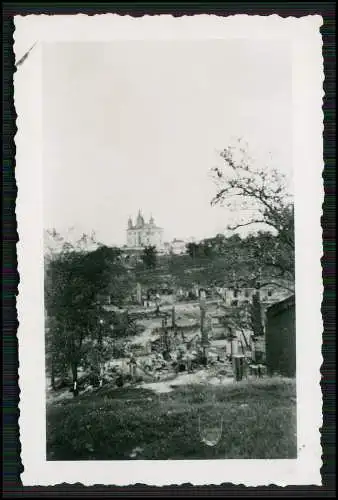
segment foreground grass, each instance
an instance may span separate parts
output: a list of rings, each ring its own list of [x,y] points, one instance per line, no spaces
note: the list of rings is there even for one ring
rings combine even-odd
[[[243,382],[221,387],[199,386],[180,387],[171,393],[160,395],[141,389],[102,389],[97,392],[60,403],[51,405],[47,409],[47,460],[124,460],[133,458],[144,459],[239,459],[296,458],[296,417],[295,384],[294,380],[268,379],[255,382]],[[201,435],[207,430],[220,429],[222,420],[222,437],[216,446],[208,446],[202,442]]]

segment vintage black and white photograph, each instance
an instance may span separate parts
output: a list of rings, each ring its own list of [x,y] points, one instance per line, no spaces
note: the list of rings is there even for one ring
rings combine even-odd
[[[99,461],[265,460],[297,459],[299,451],[297,412],[299,349],[296,311],[299,292],[296,279],[295,112],[293,46],[285,38],[235,37],[220,39],[135,39],[46,41],[41,47],[41,168],[43,256],[44,361],[46,462]],[[23,72],[37,49],[33,48],[17,70]]]

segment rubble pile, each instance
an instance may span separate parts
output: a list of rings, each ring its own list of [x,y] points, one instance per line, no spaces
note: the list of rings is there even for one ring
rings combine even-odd
[[[158,314],[148,310],[143,312],[139,311],[133,314],[133,318],[139,325],[139,334],[133,337],[119,345],[119,359],[116,358],[116,344],[115,348],[115,358],[104,365],[103,372],[93,380],[89,377],[81,386],[85,390],[90,390],[98,385],[107,384],[119,387],[138,384],[152,384],[161,383],[169,387],[183,383],[209,383],[213,384],[226,383],[234,380],[235,366],[239,363],[234,358],[238,357],[245,358],[240,361],[249,374],[256,374],[255,368],[250,365],[250,352],[244,352],[243,344],[241,350],[242,354],[237,355],[237,344],[241,341],[234,328],[226,329],[223,323],[224,313],[207,307],[204,296],[198,305],[172,307],[169,311]]]

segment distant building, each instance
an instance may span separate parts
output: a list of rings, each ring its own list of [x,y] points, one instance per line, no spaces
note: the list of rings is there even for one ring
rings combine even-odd
[[[257,292],[257,289],[252,287],[243,287],[239,288],[233,287],[232,288],[218,287],[217,291],[221,297],[222,296],[224,301],[227,306],[233,306],[235,305],[240,306],[246,304],[252,303],[253,297]],[[266,307],[285,298],[290,295],[290,291],[282,287],[279,287],[278,284],[274,285],[273,284],[269,286],[262,286],[259,290],[259,297],[261,302],[265,304]]]
[[[126,245],[124,245],[123,250],[126,254],[135,252],[136,254],[147,246],[155,246],[159,255],[168,255],[172,254],[177,255],[182,255],[186,253],[186,241],[176,238],[171,241],[163,242],[163,228],[156,225],[153,217],[150,218],[149,222],[146,222],[140,210],[134,223],[131,217],[129,218],[126,233],[127,238]]]
[[[186,249],[186,245],[185,241],[178,239],[175,238],[171,243],[170,245],[171,251],[173,254],[180,255],[185,254],[187,250]]]
[[[176,238],[170,242],[164,242],[163,247],[163,254],[168,255],[172,254],[177,255],[183,255],[187,253],[186,244],[187,243],[183,240],[177,239]]]
[[[156,225],[153,217],[150,218],[149,222],[146,222],[143,216],[139,210],[136,220],[135,225],[130,217],[128,221],[127,234],[127,247],[136,250],[141,249],[147,246],[155,246],[158,250],[162,249],[163,244],[162,241],[163,233],[163,229],[157,226]]]
[[[233,288],[223,288],[221,294],[223,295],[225,303],[228,306],[237,305],[241,305],[247,303],[251,303],[253,296],[256,292],[256,288],[243,288],[239,289]]]

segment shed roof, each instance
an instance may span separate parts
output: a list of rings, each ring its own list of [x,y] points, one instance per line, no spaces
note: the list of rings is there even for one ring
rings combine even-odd
[[[276,315],[285,310],[295,306],[295,294],[292,294],[292,295],[280,301],[273,304],[269,307],[267,309],[267,315],[270,316]]]

